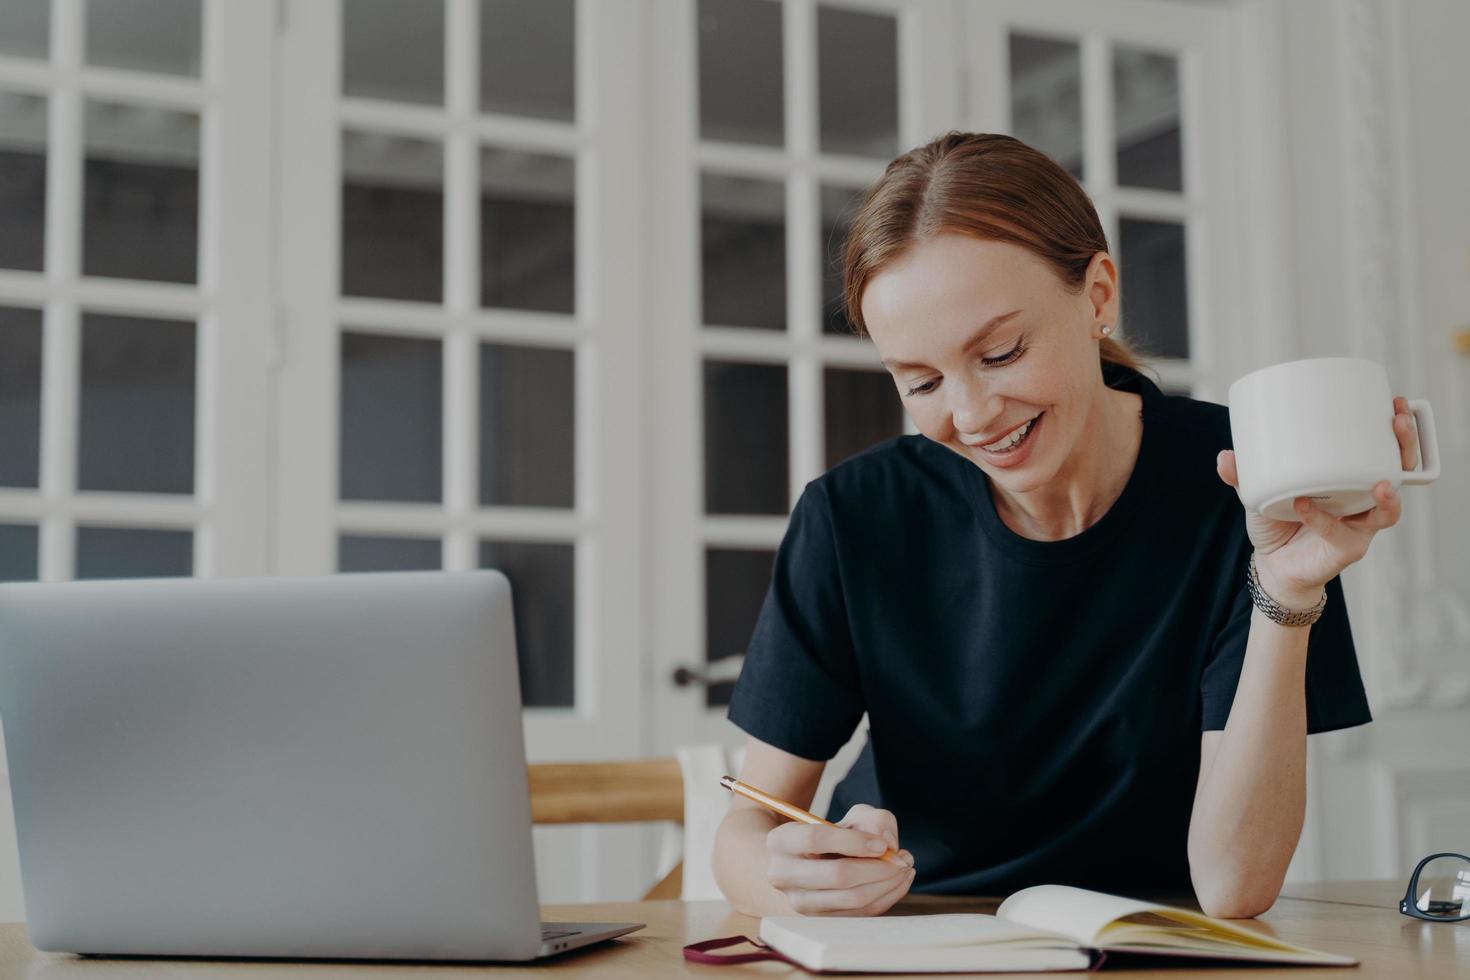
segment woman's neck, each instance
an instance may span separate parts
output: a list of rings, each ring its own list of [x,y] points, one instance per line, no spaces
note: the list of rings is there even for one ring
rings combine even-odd
[[[1052,480],[1043,486],[1022,494],[1008,494],[991,482],[991,493],[998,516],[1014,532],[1029,539],[1046,541],[1070,539],[1100,521],[1121,495],[1135,467],[1142,440],[1143,423],[1141,413],[1142,399],[1139,395],[1103,387],[1089,414],[1089,421],[1077,443],[1077,449]]]

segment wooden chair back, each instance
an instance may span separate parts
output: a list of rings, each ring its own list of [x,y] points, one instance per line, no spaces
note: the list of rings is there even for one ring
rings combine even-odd
[[[535,824],[625,823],[667,821],[683,824],[683,775],[677,759],[670,758],[588,763],[545,763],[528,765],[532,819]],[[682,862],[644,894],[644,900],[680,898],[682,883]]]

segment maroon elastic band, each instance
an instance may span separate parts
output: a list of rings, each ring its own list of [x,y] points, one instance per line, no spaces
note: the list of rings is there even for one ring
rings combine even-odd
[[[707,965],[737,965],[747,963],[767,961],[778,961],[796,964],[775,951],[743,935],[732,936],[707,940],[683,946],[683,955],[686,960]],[[757,952],[730,954],[717,954],[709,951],[747,943],[757,948]]]

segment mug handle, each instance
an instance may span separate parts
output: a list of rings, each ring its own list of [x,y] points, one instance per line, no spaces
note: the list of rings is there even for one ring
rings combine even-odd
[[[1408,405],[1415,419],[1420,445],[1420,468],[1413,470],[1404,470],[1403,484],[1408,485],[1425,485],[1437,479],[1440,474],[1440,462],[1433,415],[1430,404],[1424,399],[1408,400]]]

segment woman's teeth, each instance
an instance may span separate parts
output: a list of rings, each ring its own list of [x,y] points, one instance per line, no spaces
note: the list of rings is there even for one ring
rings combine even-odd
[[[981,447],[990,452],[1003,452],[1012,448],[1025,438],[1037,418],[1033,418],[1016,429],[1001,440],[993,444]]]

